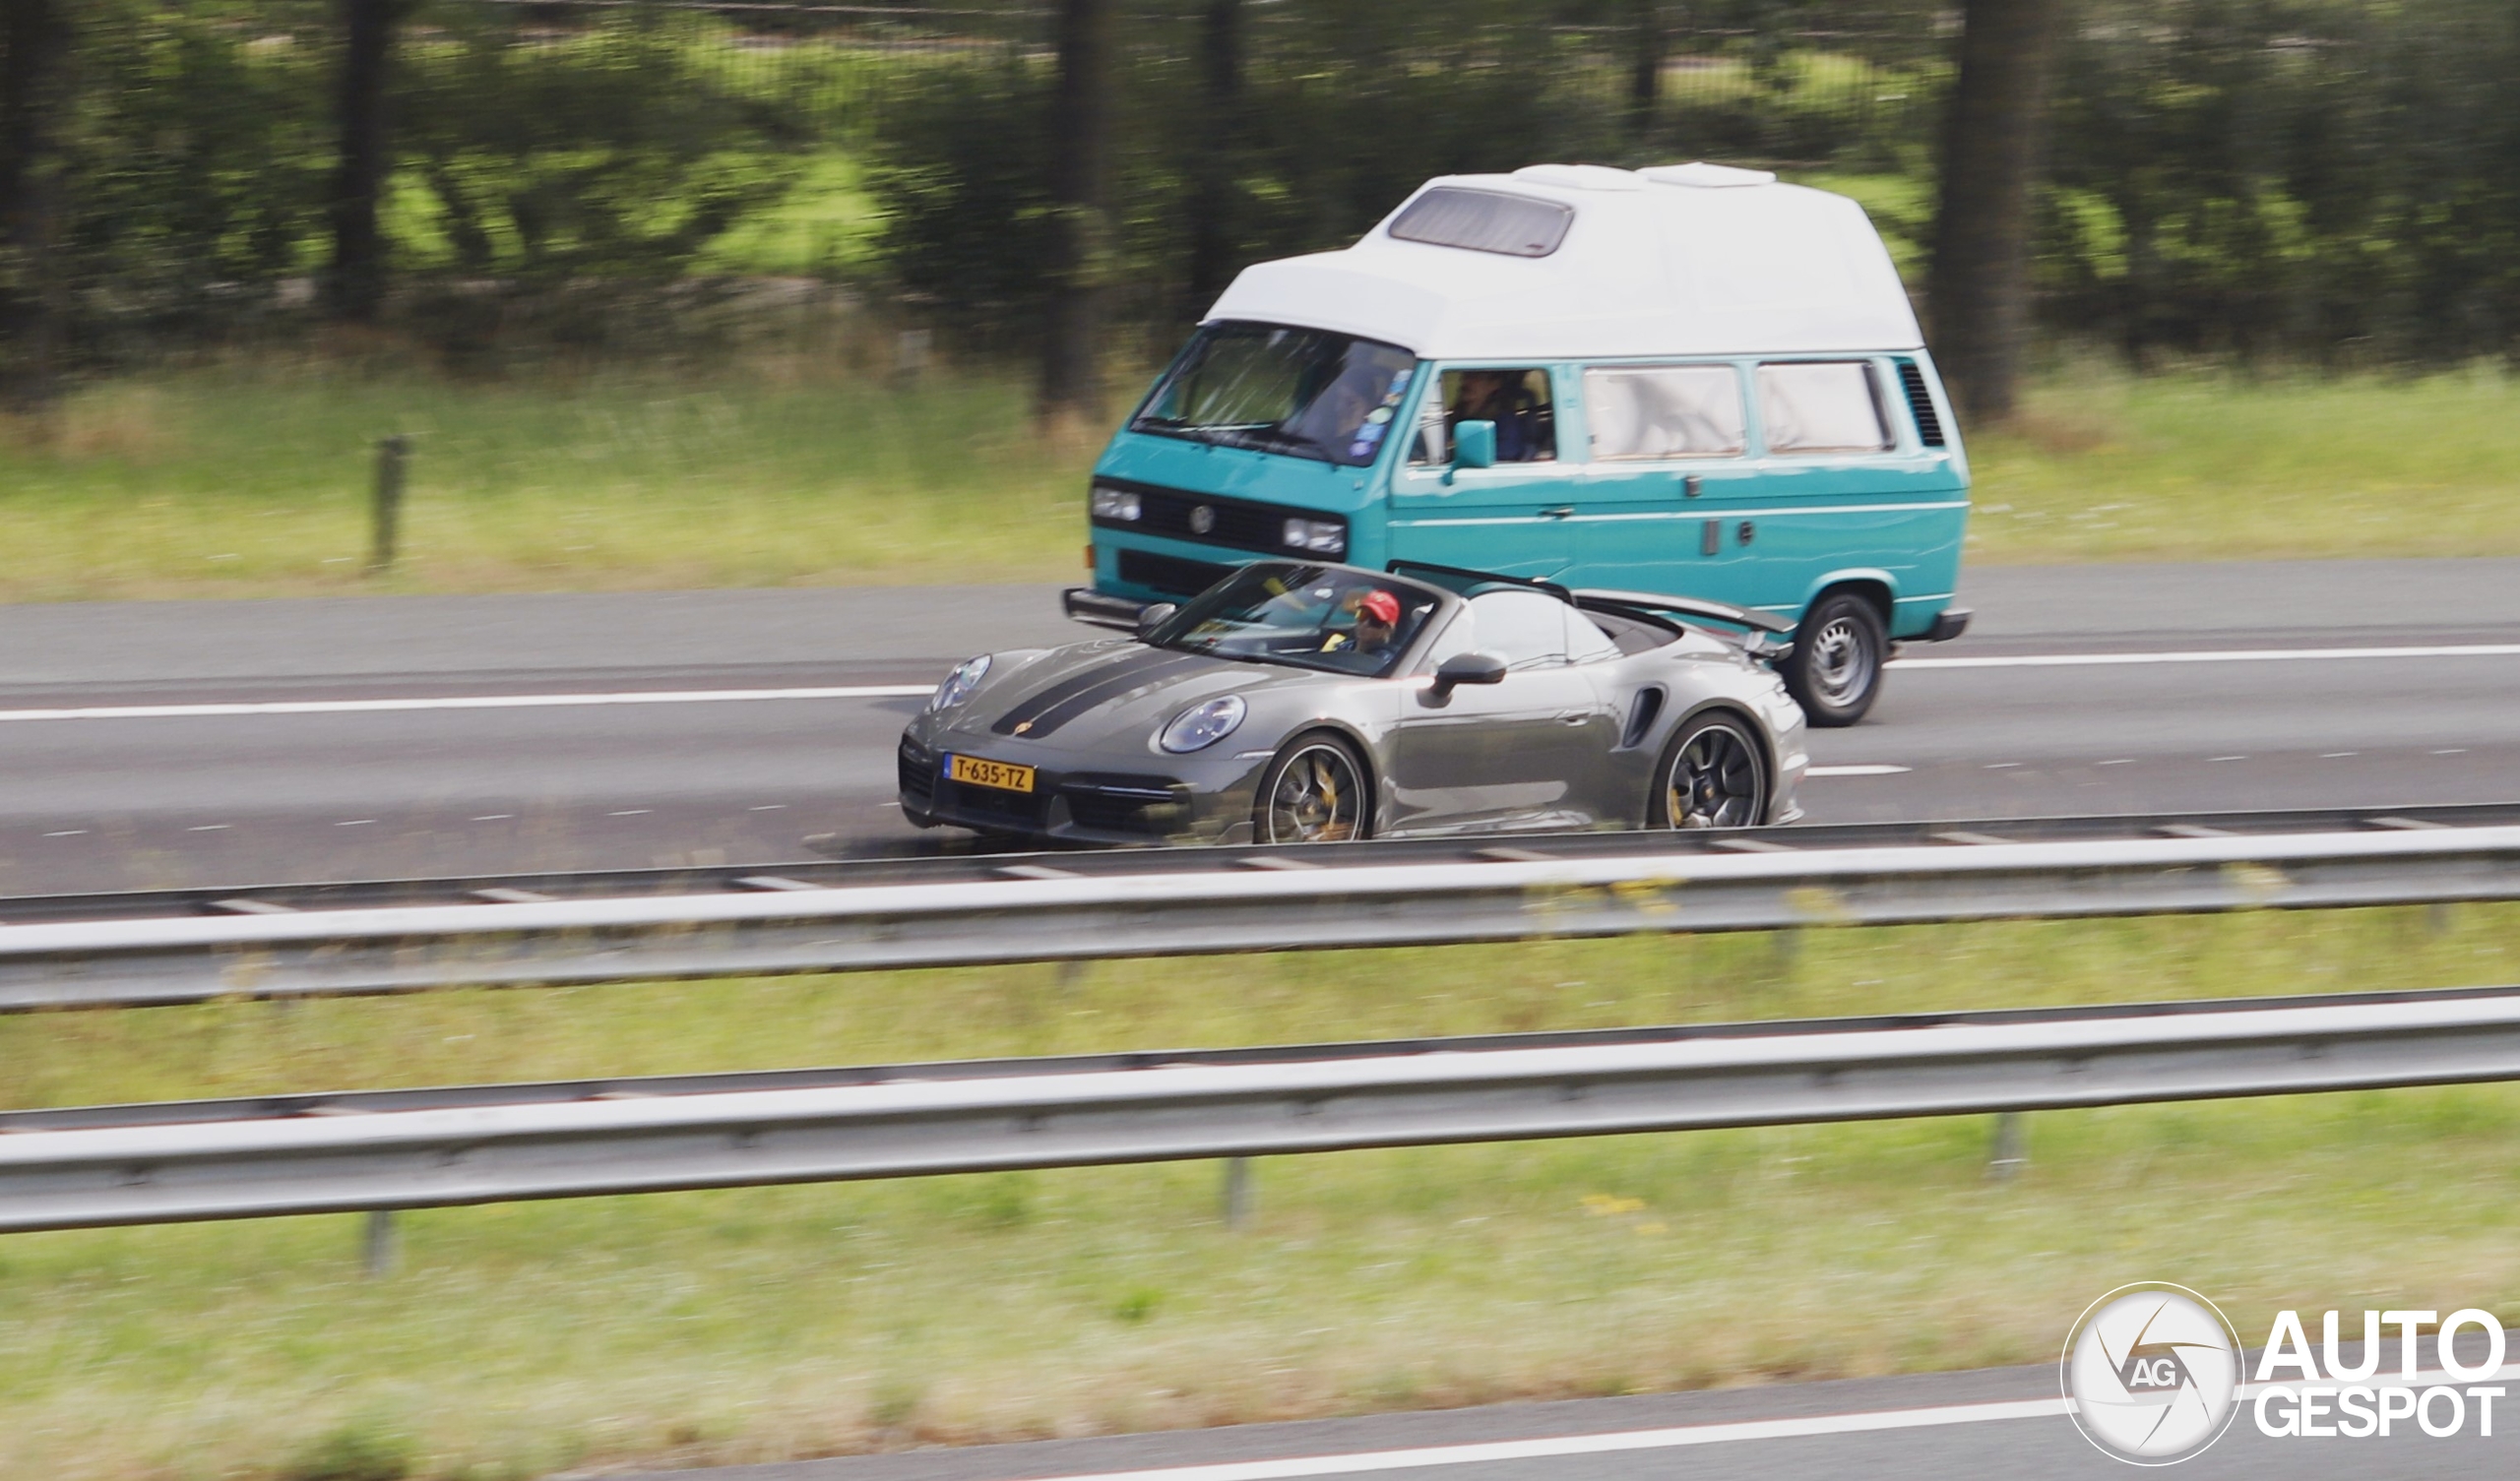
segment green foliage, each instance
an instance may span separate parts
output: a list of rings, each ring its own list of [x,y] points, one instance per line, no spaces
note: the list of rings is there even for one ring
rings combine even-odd
[[[404,164],[425,187],[434,204],[433,242],[407,244],[407,257],[472,276],[546,282],[573,276],[671,276],[737,220],[778,201],[794,172],[795,150],[806,141],[801,121],[775,99],[747,96],[696,63],[702,46],[725,40],[668,13],[631,12],[628,20],[527,45],[513,18],[474,7],[441,6],[442,23],[406,43],[398,86],[397,141]]]
[[[1495,5],[1392,4],[1360,11],[1324,0],[1293,0],[1254,24],[1241,101],[1224,115],[1184,57],[1195,54],[1199,36],[1186,20],[1141,26],[1121,67],[1115,122],[1114,251],[1103,278],[1121,290],[1121,312],[1143,320],[1182,319],[1205,307],[1184,301],[1190,243],[1203,176],[1224,176],[1226,228],[1239,263],[1346,244],[1432,173],[1509,169],[1540,158],[1600,157],[1612,147],[1607,112],[1577,95],[1583,57],[1548,29],[1545,15]],[[1040,313],[1050,207],[1049,67],[1022,53],[1002,52],[977,61],[924,68],[904,77],[877,114],[868,184],[887,219],[880,250],[896,284],[919,307],[988,343],[1023,339]]]
[[[150,0],[110,0],[84,15],[75,35],[72,92],[59,134],[68,188],[62,266],[87,336],[193,325],[233,314],[284,275],[308,270],[328,172],[332,131],[321,93],[327,56],[281,25],[263,32],[222,8],[198,8]],[[264,8],[306,16],[311,6]]]
[[[2139,363],[2163,350],[2372,361],[2440,360],[2520,352],[2520,114],[2508,106],[2508,80],[2520,71],[2520,9],[2499,0],[2411,0],[2384,8],[2312,0],[2118,0],[2066,46],[2053,125],[2052,185],[2044,207],[2038,274],[2050,320],[2109,338]]]

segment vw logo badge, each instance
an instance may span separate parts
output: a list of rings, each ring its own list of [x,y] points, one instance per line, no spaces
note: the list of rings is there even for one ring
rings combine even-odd
[[[1215,527],[1216,518],[1214,510],[1209,506],[1202,504],[1193,508],[1188,518],[1189,528],[1195,533],[1202,535],[1210,534]]]

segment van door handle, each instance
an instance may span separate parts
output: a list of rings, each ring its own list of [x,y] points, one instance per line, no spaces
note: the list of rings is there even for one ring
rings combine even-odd
[[[1571,517],[1575,512],[1573,506],[1555,506],[1542,509],[1540,513],[1542,517],[1553,520],[1563,520]]]

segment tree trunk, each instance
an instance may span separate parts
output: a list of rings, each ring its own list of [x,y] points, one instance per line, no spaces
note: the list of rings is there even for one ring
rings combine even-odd
[[[1649,135],[1659,97],[1662,72],[1666,54],[1666,31],[1661,0],[1634,0],[1634,28],[1628,106],[1628,127],[1631,137],[1641,141]]]
[[[2014,411],[2027,325],[2029,214],[2062,6],[2061,0],[1967,0],[1958,78],[1947,117],[1927,302],[1936,357],[1963,414],[1980,421],[2000,422]]]
[[[1049,297],[1038,409],[1045,420],[1069,416],[1098,420],[1102,406],[1099,344],[1113,236],[1108,211],[1113,31],[1111,0],[1061,0],[1058,21],[1058,77],[1050,121],[1053,213],[1048,272]]]
[[[0,398],[20,405],[45,401],[58,391],[66,287],[57,252],[62,205],[62,167],[54,132],[70,66],[70,31],[57,0],[0,0]]]
[[[378,224],[378,204],[389,171],[390,150],[386,84],[396,29],[410,0],[340,0],[346,36],[337,106],[340,146],[330,205],[334,256],[326,281],[328,305],[335,318],[352,322],[373,322],[385,292],[383,242]]]
[[[1236,154],[1241,140],[1242,0],[1207,0],[1201,42],[1203,104],[1199,125],[1202,137],[1197,187],[1194,195],[1188,291],[1191,318],[1201,315],[1227,287],[1235,269]]]

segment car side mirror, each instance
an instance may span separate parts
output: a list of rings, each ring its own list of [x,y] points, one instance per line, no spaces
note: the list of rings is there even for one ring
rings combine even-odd
[[[1450,471],[1462,468],[1486,468],[1494,465],[1496,459],[1496,428],[1492,419],[1462,420],[1452,429],[1453,453]]]
[[[1507,672],[1506,662],[1496,655],[1478,652],[1464,652],[1446,659],[1438,668],[1433,678],[1432,693],[1438,699],[1448,696],[1454,688],[1464,685],[1494,685],[1502,682]]]
[[[1158,602],[1141,608],[1136,621],[1135,636],[1142,642],[1151,641],[1154,632],[1177,613],[1178,607],[1175,603]]]

